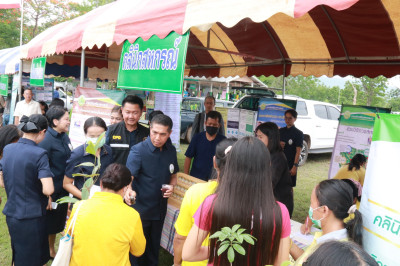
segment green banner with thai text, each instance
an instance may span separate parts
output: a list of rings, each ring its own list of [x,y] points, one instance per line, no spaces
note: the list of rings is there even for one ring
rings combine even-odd
[[[3,96],[7,96],[8,94],[8,86],[9,80],[8,75],[1,75],[0,80],[0,95]]]
[[[42,57],[38,58],[34,58],[32,61],[30,77],[30,86],[43,87],[44,87],[44,78],[46,62],[46,57]]]
[[[139,37],[132,45],[128,40],[124,43],[121,55],[119,70],[118,75],[117,87],[124,89],[133,89],[149,91],[154,91],[174,93],[182,93],[182,86],[189,35],[189,31],[182,36],[172,31],[168,36],[162,39],[154,35],[146,41]]]

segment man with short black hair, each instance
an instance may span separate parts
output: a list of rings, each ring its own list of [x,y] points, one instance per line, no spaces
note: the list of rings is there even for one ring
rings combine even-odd
[[[24,100],[19,101],[16,105],[16,107],[13,116],[15,117],[14,119],[14,123],[15,125],[19,125],[20,118],[24,115],[28,117],[33,114],[42,114],[41,108],[39,103],[33,100],[33,94],[32,89],[28,87],[27,89],[26,87],[23,93]]]
[[[216,101],[214,97],[209,95],[205,97],[204,104],[205,111],[201,112],[196,115],[192,125],[192,129],[191,138],[192,138],[197,134],[201,132],[204,132],[206,128],[205,126],[206,120],[206,114],[214,110],[215,106],[215,101]],[[222,118],[222,116],[220,120],[219,118],[220,127],[219,125],[219,134],[225,136],[224,122]]]
[[[173,124],[171,118],[162,114],[158,114],[152,118],[150,126],[150,138],[132,147],[129,153],[127,162],[127,166],[133,177],[132,186],[127,191],[124,198],[127,203],[131,205],[131,197],[136,197],[136,202],[133,206],[139,213],[142,221],[144,234],[146,238],[146,250],[142,257],[138,258],[131,257],[131,261],[132,265],[148,266],[157,266],[161,235],[164,221],[167,210],[167,199],[172,195],[173,189],[177,182],[177,178],[176,174],[179,170],[177,159],[176,148],[172,145],[168,145],[167,142],[171,134]],[[168,184],[171,186],[163,193],[161,189],[163,184]]]
[[[303,143],[303,132],[295,127],[294,123],[297,119],[297,113],[294,109],[290,109],[285,111],[285,119],[286,127],[280,128],[279,133],[280,131],[280,142],[287,160],[288,165],[290,172],[292,180],[292,186],[296,187],[297,171],[299,164],[300,155]]]
[[[142,114],[143,106],[143,100],[139,97],[135,95],[129,95],[123,100],[121,109],[123,118],[123,121],[109,126],[107,132],[106,139],[106,143],[111,146],[114,163],[117,163],[125,165],[126,164],[130,148],[136,144],[142,142],[148,137],[149,133],[149,129],[138,123]]]
[[[226,137],[218,133],[220,128],[221,114],[216,111],[209,111],[206,116],[206,131],[203,131],[195,135],[191,141],[185,155],[186,156],[184,164],[184,173],[189,174],[190,165],[192,164],[192,168],[190,172],[190,175],[208,182],[211,176],[213,165],[213,157],[214,157],[217,144]]]

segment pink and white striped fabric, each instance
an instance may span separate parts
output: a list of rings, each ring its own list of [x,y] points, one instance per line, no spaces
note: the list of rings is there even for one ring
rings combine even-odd
[[[0,0],[0,9],[5,9],[20,8],[21,4],[21,0]]]
[[[155,34],[162,39],[172,31],[182,34],[190,29],[190,34],[184,75],[195,76],[218,77],[264,75],[324,75],[331,76],[338,75],[371,76],[383,75],[390,77],[400,73],[400,1],[386,0],[196,0],[120,0],[100,7],[82,16],[52,27],[35,37],[22,51],[23,58],[29,59],[46,55],[49,63],[80,65],[80,51],[83,47],[86,51],[86,64],[89,68],[89,77],[116,79],[122,43],[126,40],[132,42],[140,37],[146,40]]]

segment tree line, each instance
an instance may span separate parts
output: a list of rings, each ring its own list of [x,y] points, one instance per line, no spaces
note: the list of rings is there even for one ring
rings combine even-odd
[[[360,78],[353,78],[346,81],[343,89],[338,86],[328,86],[314,76],[303,77],[305,76],[289,76],[285,78],[285,94],[294,95],[307,99],[327,102],[338,105],[345,104],[392,108],[392,111],[400,111],[400,88],[389,88],[387,78],[383,76],[379,76],[375,78],[370,78],[365,76]],[[262,76],[258,78],[269,87],[279,89],[283,88],[283,79],[281,75],[280,77],[268,76],[270,77]],[[282,94],[281,90],[277,90],[277,94]]]

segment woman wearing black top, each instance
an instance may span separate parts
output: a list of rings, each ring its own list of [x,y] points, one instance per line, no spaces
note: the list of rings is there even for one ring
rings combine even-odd
[[[294,206],[293,199],[293,193],[291,179],[286,157],[285,156],[280,145],[280,139],[278,126],[274,123],[270,122],[265,123],[261,124],[255,129],[256,137],[259,139],[267,146],[270,152],[271,156],[271,161],[272,181],[273,189],[276,200],[281,202],[286,205],[291,218]]]
[[[70,124],[68,111],[62,107],[58,106],[53,106],[47,111],[46,116],[49,123],[49,127],[45,135],[44,140],[38,145],[47,151],[51,170],[54,175],[53,181],[54,183],[54,194],[50,197],[52,202],[55,202],[59,199],[65,196],[68,196],[68,192],[63,189],[63,180],[66,167],[66,163],[70,156],[72,146],[69,138],[67,134]],[[55,242],[56,234],[63,231],[65,225],[67,212],[68,204],[59,204],[55,209],[48,211],[46,215],[47,227],[49,238],[50,255],[53,259],[56,254],[54,246]]]

